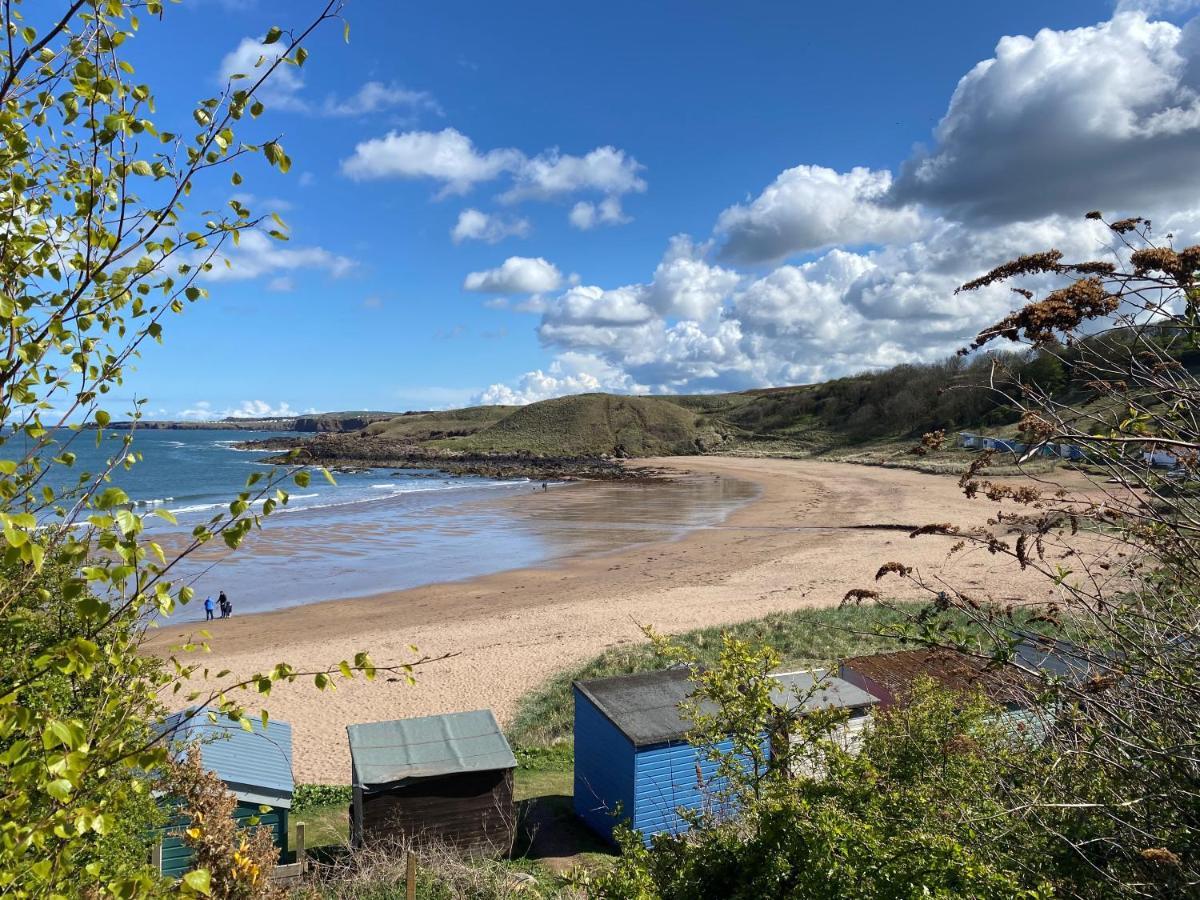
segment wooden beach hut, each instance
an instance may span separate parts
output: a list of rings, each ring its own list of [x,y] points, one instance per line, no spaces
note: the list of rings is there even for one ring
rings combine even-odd
[[[575,745],[574,804],[577,815],[596,833],[611,841],[615,826],[622,821],[639,831],[647,844],[655,833],[681,833],[690,827],[680,811],[733,812],[712,805],[719,790],[715,761],[709,759],[704,749],[686,741],[693,724],[680,712],[680,705],[692,694],[693,686],[686,669],[668,670],[574,682],[574,741]],[[823,672],[778,673],[779,685],[774,700],[783,709],[836,707],[849,710],[851,719],[844,725],[847,741],[852,742],[877,698]]]
[[[515,836],[515,807],[513,795],[514,756],[490,709],[436,716],[352,725],[347,727],[352,765],[351,837],[353,845],[400,840],[446,843],[466,852],[508,853]]]
[[[181,711],[167,718],[162,728],[172,744],[172,752],[182,755],[193,743],[199,746],[203,765],[217,774],[237,800],[234,816],[242,827],[270,828],[282,862],[288,851],[289,818],[294,788],[292,765],[292,728],[287,722],[272,719],[266,728],[254,721],[252,732],[245,731],[240,724],[223,719],[211,722],[205,709]],[[193,853],[180,838],[186,823],[182,816],[173,819],[162,829],[160,867],[163,874],[177,877],[190,870]],[[159,802],[169,807],[172,799],[164,795]]]
[[[838,674],[842,679],[879,698],[881,709],[908,702],[918,679],[926,677],[951,692],[981,691],[985,697],[1003,709],[1003,718],[1015,731],[1032,736],[1044,735],[1044,725],[1036,701],[1040,680],[1012,664],[993,667],[985,660],[947,649],[918,649],[861,656],[842,660]]]

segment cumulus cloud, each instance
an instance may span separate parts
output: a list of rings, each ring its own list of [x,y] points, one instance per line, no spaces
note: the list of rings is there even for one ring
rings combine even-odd
[[[574,226],[587,229],[597,224],[618,224],[627,221],[619,199],[623,194],[645,191],[646,183],[639,173],[644,167],[624,151],[605,145],[579,157],[552,149],[530,158],[517,148],[478,149],[470,138],[451,127],[438,132],[422,131],[389,132],[386,136],[362,141],[341,164],[342,173],[356,180],[395,178],[430,179],[442,183],[438,197],[466,193],[478,184],[508,175],[512,185],[498,196],[502,202],[510,204],[528,200],[553,200],[584,192],[603,194],[601,201],[576,204],[569,217]]]
[[[353,155],[342,162],[342,172],[357,181],[392,177],[405,178],[429,178],[443,182],[442,195],[467,193],[476,183],[493,180],[503,172],[512,170],[522,163],[522,155],[514,149],[500,149],[480,153],[469,138],[452,127],[438,132],[418,131],[400,132],[392,131],[382,138],[374,138],[357,144]]]
[[[440,116],[445,113],[429,92],[412,90],[397,84],[369,81],[364,84],[353,94],[343,98],[331,96],[326,98],[320,110],[326,115],[340,117],[360,116],[403,107],[413,111],[428,111]]]
[[[463,289],[474,292],[496,294],[536,294],[555,290],[562,284],[562,275],[554,265],[543,258],[533,258],[514,256],[506,259],[502,265],[493,269],[469,273],[464,281]]]
[[[672,238],[665,254],[655,271],[645,299],[660,315],[704,320],[711,316],[739,283],[742,279],[738,273],[706,262],[703,257],[706,248],[697,246],[688,235],[679,235]]]
[[[632,220],[624,214],[619,196],[609,196],[597,203],[589,201],[579,201],[573,206],[568,215],[568,221],[574,227],[580,230],[589,230],[599,225],[614,225],[627,223]]]
[[[525,237],[531,232],[531,224],[527,218],[509,217],[485,213],[473,208],[468,208],[461,211],[454,227],[451,231],[452,240],[457,244],[469,240],[479,240],[493,245],[508,236]]]
[[[1070,259],[1112,259],[1120,250],[1103,224],[1083,219],[1084,211],[1098,207],[1114,218],[1134,213],[1152,216],[1157,235],[1171,234],[1177,247],[1200,242],[1200,169],[1191,162],[1200,156],[1200,18],[1181,27],[1126,10],[1093,27],[1001,39],[993,58],[977,64],[962,78],[928,149],[898,163],[899,176],[882,169],[855,168],[841,172],[802,163],[784,171],[761,193],[718,214],[710,242],[676,235],[645,282],[611,287],[591,283],[537,299],[538,337],[559,359],[588,360],[606,373],[587,384],[654,392],[720,390],[817,381],[874,368],[946,357],[1022,301],[1003,284],[956,296],[955,287],[998,264],[1031,251],[1057,247]],[[488,391],[526,401],[568,391],[576,384],[551,365]],[[1029,277],[1018,283],[1040,293],[1052,283],[1046,277]],[[578,205],[578,225],[595,224],[596,211]]]
[[[1092,208],[1145,210],[1200,190],[1200,168],[1195,163],[1200,145],[1200,50],[1195,21],[1183,29],[1164,21],[1149,21],[1143,12],[1118,12],[1112,20],[1090,27],[1001,38],[992,57],[979,63],[961,79],[936,130],[933,147],[908,161],[890,195],[896,203],[921,202],[966,221],[1000,222],[1032,219],[1056,213],[1080,214]]]
[[[611,146],[605,146],[596,149],[581,157],[560,153],[556,148],[524,162],[517,173],[513,187],[502,195],[503,201],[512,202],[532,198],[545,200],[582,191],[594,191],[612,196],[645,191],[646,183],[638,174],[644,167],[623,151]],[[620,216],[619,205],[615,212]]]
[[[311,103],[304,96],[304,81],[299,66],[284,64],[277,67],[255,94],[268,108],[334,117],[354,117],[396,109],[405,109],[412,113],[425,112],[442,115],[444,111],[430,93],[406,88],[398,84],[368,81],[352,94],[344,97],[329,96],[320,104]],[[257,38],[247,36],[235,48],[223,57],[218,72],[218,78],[223,83],[235,80],[239,88],[246,88],[263,75],[267,68],[286,53],[287,46],[283,40],[267,45]]]
[[[718,218],[716,230],[722,242],[721,256],[730,261],[755,263],[778,260],[792,254],[843,244],[881,243],[905,238],[920,228],[920,216],[916,209],[910,206],[890,207],[884,202],[893,183],[891,173],[858,167],[844,174],[821,166],[800,165],[784,171],[754,201],[729,207]]]
[[[598,357],[584,354],[568,353],[560,356],[544,371],[540,369],[525,373],[513,385],[493,384],[474,398],[476,404],[521,405],[565,395],[601,391],[627,393],[646,393],[645,388],[634,383],[628,375],[606,363]]]
[[[271,64],[285,53],[287,47],[281,42],[265,45],[260,39],[249,37],[242,39],[235,48],[222,58],[218,74],[221,81],[226,82],[236,78],[240,90],[248,87],[261,76]],[[255,94],[266,104],[276,109],[299,111],[307,109],[307,105],[300,95],[303,88],[303,80],[298,67],[285,64],[277,67]]]
[[[266,275],[276,276],[274,289],[291,289],[295,282],[285,274],[304,269],[322,272],[334,278],[344,277],[358,265],[355,260],[332,252],[319,246],[291,246],[290,243],[278,241],[258,230],[243,231],[238,246],[228,243],[213,260],[213,268],[200,276],[206,281],[215,282],[253,279]],[[287,278],[286,287],[281,278]]]
[[[181,410],[175,414],[177,419],[197,421],[213,421],[229,418],[241,419],[278,418],[300,415],[301,411],[293,409],[286,401],[274,406],[264,400],[243,400],[239,405],[218,411],[210,401],[197,401],[192,407]],[[315,410],[309,409],[305,413],[315,412]]]

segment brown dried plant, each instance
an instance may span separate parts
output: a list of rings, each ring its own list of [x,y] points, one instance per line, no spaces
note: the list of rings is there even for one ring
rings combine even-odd
[[[193,851],[193,869],[208,871],[208,895],[219,900],[280,900],[287,895],[271,883],[271,874],[280,857],[274,842],[270,827],[253,825],[241,829],[233,816],[238,802],[218,776],[203,765],[199,748],[193,745],[184,755],[170,764],[163,780],[163,788],[177,805],[177,813],[186,820],[182,828],[182,840]]]
[[[1200,778],[1200,383],[1194,362],[1200,342],[1200,245],[1179,250],[1152,242],[1150,221],[1135,216],[1110,223],[1115,262],[1066,263],[1058,250],[1021,256],[960,287],[971,292],[1017,277],[1062,278],[1068,283],[1038,296],[1025,286],[1016,289],[1024,305],[978,335],[965,354],[999,340],[1036,346],[1056,357],[1069,376],[1069,390],[1054,392],[996,377],[1003,402],[1017,410],[1026,451],[1018,463],[1068,447],[1085,457],[1072,481],[1032,477],[1023,484],[986,478],[996,454],[984,450],[967,468],[959,482],[965,496],[1012,501],[1016,508],[997,513],[982,528],[929,523],[910,535],[956,535],[955,553],[980,548],[1045,581],[1040,596],[971,600],[944,577],[927,577],[897,561],[884,564],[876,578],[893,573],[929,596],[929,603],[910,618],[906,638],[1032,668],[1015,650],[1035,634],[1068,663],[1068,677],[1053,675],[1045,683],[1044,729],[1052,767],[1020,774],[1027,784],[1042,785],[1043,802],[1026,802],[1011,812],[1039,823],[1061,848],[1064,896],[1193,896],[1200,893],[1200,821],[1195,814]],[[1173,465],[1170,473],[1147,462],[1150,452]],[[963,616],[975,624],[975,631],[958,628]],[[873,592],[850,591],[859,602]],[[1100,211],[1086,217],[1103,223]]]

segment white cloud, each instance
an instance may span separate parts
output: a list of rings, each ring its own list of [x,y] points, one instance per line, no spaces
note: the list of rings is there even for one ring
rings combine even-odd
[[[510,175],[513,183],[499,198],[507,204],[528,200],[553,200],[585,191],[604,195],[598,204],[577,205],[569,217],[576,227],[590,227],[597,223],[616,224],[627,221],[620,204],[620,195],[646,190],[646,182],[638,174],[644,167],[623,151],[608,145],[578,157],[551,149],[531,158],[515,147],[482,151],[466,136],[452,127],[438,131],[390,131],[386,136],[359,142],[353,154],[341,162],[342,173],[356,180],[395,178],[427,178],[443,183],[437,197],[466,193],[478,184]]]
[[[511,218],[485,213],[473,208],[468,208],[461,211],[454,227],[450,233],[455,244],[470,240],[478,240],[493,244],[509,236],[524,237],[530,233],[531,225],[528,219],[515,217]]]
[[[568,215],[568,221],[574,227],[581,230],[588,230],[601,224],[608,225],[625,224],[633,220],[624,214],[619,197],[611,196],[605,198],[598,203],[594,203],[590,201],[579,201],[573,206]]]
[[[269,109],[302,112],[333,117],[356,117],[396,109],[405,109],[412,113],[429,112],[440,116],[444,111],[429,92],[412,90],[397,84],[369,80],[354,93],[345,97],[329,96],[320,104],[312,104],[303,96],[304,82],[300,67],[285,63],[275,69],[255,94]],[[248,89],[274,62],[285,54],[287,45],[284,39],[268,45],[253,37],[242,38],[236,48],[222,58],[218,74],[221,83],[232,81],[237,89]]]
[[[732,261],[754,263],[777,260],[793,254],[843,244],[881,243],[904,238],[920,227],[919,213],[912,207],[891,208],[884,203],[892,183],[891,173],[858,167],[844,174],[821,166],[800,165],[785,171],[756,198],[747,205],[735,205],[722,212],[715,228],[722,241],[721,256]]]
[[[556,290],[562,282],[562,275],[554,265],[543,258],[533,258],[513,256],[506,259],[502,265],[494,269],[469,273],[464,281],[464,289],[469,291],[494,294],[536,294]]]
[[[644,167],[625,152],[611,146],[604,146],[596,149],[581,157],[560,153],[557,149],[549,150],[534,158],[527,160],[517,173],[513,187],[502,196],[503,201],[514,202],[531,198],[544,200],[581,191],[594,191],[611,196],[645,191],[646,183],[638,174]],[[620,214],[619,205],[615,211]]]
[[[1200,93],[1200,22],[1194,20],[1182,29],[1167,22],[1150,22],[1142,12],[1120,12],[1109,22],[1067,31],[1043,30],[1033,37],[1002,37],[992,58],[979,63],[961,79],[934,134],[935,146],[907,161],[891,194],[895,202],[923,202],[964,221],[1015,221],[1055,214],[1079,215],[1092,208],[1140,212],[1200,191]]]
[[[219,78],[223,83],[233,78],[236,89],[246,90],[264,74],[273,62],[281,57],[286,50],[286,45],[281,41],[268,45],[255,38],[246,37],[242,39],[234,50],[224,56],[220,65]],[[284,64],[277,67],[256,92],[256,96],[272,108],[287,110],[302,110],[308,108],[299,95],[303,88],[303,81],[298,67]]]
[[[286,293],[294,290],[296,285],[294,279],[290,276],[278,276],[271,279],[267,284],[267,290],[274,292]]]
[[[211,421],[216,417],[216,413],[212,410],[210,402],[201,400],[193,404],[193,406],[179,411],[175,414],[175,418],[181,420]]]
[[[353,155],[342,162],[342,172],[357,181],[392,177],[407,178],[431,178],[445,183],[441,195],[466,193],[477,183],[491,180],[519,166],[523,158],[518,150],[502,149],[479,153],[469,138],[452,127],[439,132],[413,131],[400,133],[392,131],[382,138],[374,138],[358,144]]]
[[[521,405],[565,395],[601,391],[627,393],[646,393],[646,388],[636,384],[624,373],[595,356],[569,353],[562,355],[552,363],[546,371],[540,369],[526,373],[518,379],[515,385],[493,384],[474,398],[474,403],[485,405]]]
[[[1135,11],[1142,12],[1152,17],[1185,13],[1200,7],[1200,0],[1118,0],[1115,9],[1118,13]]]
[[[323,114],[336,117],[349,117],[360,116],[397,108],[406,108],[412,111],[427,111],[440,115],[444,114],[439,104],[429,92],[412,90],[396,84],[369,80],[353,94],[345,98],[327,97],[321,108]]]
[[[191,407],[178,411],[175,415],[175,419],[197,421],[215,421],[227,418],[253,419],[258,418],[279,418],[300,415],[302,411],[293,409],[286,401],[275,406],[263,400],[243,400],[239,405],[216,411],[210,401],[198,401]],[[316,411],[308,408],[304,413],[311,413]]]
[[[526,309],[541,316],[536,330],[543,345],[557,354],[556,362],[484,393],[525,402],[575,390],[699,391],[811,382],[873,368],[946,357],[1023,301],[1003,284],[956,296],[956,286],[1020,254],[1056,247],[1070,260],[1112,259],[1113,235],[1102,223],[1084,220],[1083,212],[1099,207],[1111,218],[1143,213],[1180,248],[1200,241],[1200,65],[1200,18],[1180,27],[1126,11],[1095,27],[1002,39],[993,58],[974,67],[962,78],[928,152],[916,153],[895,178],[886,170],[857,168],[844,172],[803,164],[785,170],[760,194],[719,214],[711,243],[676,235],[645,282],[609,288],[594,284],[571,287],[556,297],[539,296]],[[596,224],[598,207],[578,203],[570,218],[578,228]],[[1043,292],[1052,280],[1030,276],[1018,284]],[[775,265],[751,272],[738,271],[736,263]]]
[[[666,253],[656,269],[646,297],[647,302],[662,315],[704,320],[713,314],[741,281],[741,276],[737,272],[707,263],[703,258],[706,248],[698,246],[686,235],[678,235],[671,239]]]
[[[291,408],[287,401],[274,406],[263,400],[244,400],[238,407],[225,409],[221,415],[225,418],[275,418],[299,415],[300,411]]]
[[[266,275],[275,275],[277,279],[300,269],[323,271],[333,278],[344,277],[358,264],[354,260],[317,246],[291,246],[290,242],[277,241],[259,230],[242,232],[238,246],[229,242],[213,260],[213,268],[200,276],[206,281],[215,282],[253,279]]]

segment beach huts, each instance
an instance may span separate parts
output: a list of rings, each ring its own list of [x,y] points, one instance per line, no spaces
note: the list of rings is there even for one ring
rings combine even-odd
[[[692,726],[679,710],[694,688],[686,669],[667,670],[577,682],[573,685],[575,713],[574,726],[575,755],[574,804],[577,815],[595,832],[611,841],[614,828],[622,820],[641,833],[646,842],[657,832],[682,833],[690,826],[681,811],[722,813],[713,800],[720,790],[715,764],[702,749],[686,741]],[[876,698],[826,673],[795,672],[779,674],[775,702],[784,709],[835,707],[849,710],[845,740],[853,742]]]
[[[947,649],[919,649],[853,657],[842,661],[838,674],[844,680],[878,697],[882,709],[907,702],[919,678],[927,678],[947,691],[956,692],[980,691],[990,701],[1004,709],[1003,718],[1014,730],[1031,735],[1041,734],[1044,723],[1040,720],[1036,700],[1039,684],[1037,679],[1014,665],[992,666],[985,660]]]
[[[243,827],[270,828],[281,859],[288,853],[289,816],[294,786],[292,767],[292,730],[287,722],[271,720],[266,728],[256,721],[251,731],[244,730],[240,724],[222,719],[211,722],[205,709],[180,711],[167,718],[162,727],[176,753],[183,753],[192,743],[199,746],[203,765],[217,774],[237,800],[235,817]],[[176,817],[161,830],[161,873],[173,876],[182,875],[191,868],[192,852],[180,839],[184,821]],[[172,798],[164,796],[159,802],[169,807]]]
[[[406,841],[443,843],[468,852],[507,853],[513,844],[516,818],[513,791],[515,758],[490,709],[444,715],[351,725],[347,727],[352,767],[351,842],[356,846],[373,843]]]

